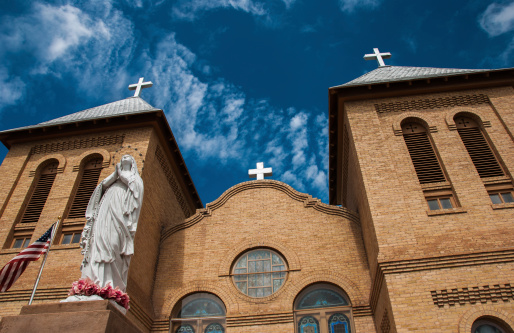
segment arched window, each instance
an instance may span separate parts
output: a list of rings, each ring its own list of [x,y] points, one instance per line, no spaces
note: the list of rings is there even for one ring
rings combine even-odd
[[[480,177],[485,180],[492,177],[504,177],[505,173],[498,159],[483,133],[477,122],[467,116],[457,115],[453,118],[456,124],[457,130],[466,149]],[[507,179],[503,182],[496,182],[493,184],[485,184],[491,200],[493,204],[497,204],[510,203],[514,202],[514,196],[512,182]]]
[[[492,150],[484,136],[478,124],[473,119],[466,117],[457,115],[454,119],[456,124],[457,130],[481,178],[504,176],[505,174]]]
[[[38,222],[39,218],[44,207],[56,176],[59,164],[57,160],[51,160],[41,169],[35,180],[35,184],[29,194],[30,198],[21,219],[21,223],[33,223]]]
[[[480,318],[474,322],[472,326],[471,333],[512,333],[513,331],[505,324],[493,319],[487,318]]]
[[[208,293],[195,293],[184,298],[176,304],[172,312],[171,329],[171,333],[225,333],[225,322],[226,310],[222,301],[215,295]]]
[[[102,168],[103,156],[94,154],[93,156],[89,156],[85,163],[82,163],[77,181],[79,182],[74,193],[72,202],[63,225],[60,240],[60,244],[75,244],[80,242],[81,235],[85,219],[85,212],[91,196],[98,183]],[[67,221],[67,219],[75,219],[80,217],[81,221]]]
[[[235,263],[232,272],[233,280],[237,288],[246,295],[257,298],[268,296],[278,291],[284,283],[287,276],[287,267],[286,262],[281,255],[274,251],[269,249],[256,249],[245,253],[238,258]]]
[[[435,152],[434,146],[426,128],[418,122],[413,121],[409,121],[402,124],[402,133],[420,184],[424,185],[424,192],[429,209],[433,211],[444,209],[450,209],[456,207],[457,203],[454,197],[450,183],[438,187],[436,190],[431,190],[429,186],[432,183],[442,183],[447,182],[447,178],[444,173],[439,160]]]
[[[74,196],[73,202],[67,216],[69,218],[84,218],[86,209],[91,196],[98,183],[98,182],[102,168],[102,164],[103,160],[102,156],[94,156],[87,161],[83,166],[80,175],[80,181]]]
[[[295,301],[294,307],[295,311],[296,333],[350,333],[354,332],[353,324],[351,320],[352,316],[351,311],[351,305],[345,293],[339,288],[330,284],[321,283],[310,286],[300,293]]]
[[[434,150],[433,145],[424,126],[415,122],[407,122],[402,125],[403,136],[416,171],[416,173],[421,184],[446,181],[446,178],[444,174]]]

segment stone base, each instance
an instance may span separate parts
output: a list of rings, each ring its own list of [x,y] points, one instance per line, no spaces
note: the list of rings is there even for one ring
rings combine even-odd
[[[74,332],[87,333],[91,332],[128,333],[141,333],[141,331],[134,325],[112,304],[106,300],[99,300],[97,301],[53,303],[30,305],[24,306],[21,310],[20,314],[16,316],[4,316],[0,322],[0,332],[4,333],[19,332],[57,333],[60,332]]]

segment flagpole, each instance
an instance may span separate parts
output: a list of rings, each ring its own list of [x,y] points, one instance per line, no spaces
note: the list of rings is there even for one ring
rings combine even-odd
[[[43,269],[45,265],[52,244],[61,222],[61,216],[59,216],[58,219],[56,226],[53,228],[51,236],[49,245],[47,249],[42,263],[39,271],[38,276],[34,285],[30,299],[28,305],[31,305],[33,301],[37,287],[41,277]]]

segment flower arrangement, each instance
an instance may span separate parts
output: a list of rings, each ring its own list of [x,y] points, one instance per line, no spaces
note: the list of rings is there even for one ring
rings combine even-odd
[[[122,291],[117,287],[113,288],[109,282],[105,287],[101,288],[97,285],[89,278],[84,278],[72,283],[72,286],[67,296],[90,296],[97,295],[105,299],[109,300],[113,300],[121,306],[128,310],[130,300],[128,294]]]

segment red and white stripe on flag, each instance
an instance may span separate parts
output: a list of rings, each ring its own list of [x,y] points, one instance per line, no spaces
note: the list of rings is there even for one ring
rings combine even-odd
[[[6,292],[24,271],[30,261],[35,261],[39,259],[41,255],[46,252],[50,244],[52,231],[55,224],[54,223],[38,240],[27,247],[5,265],[0,271],[0,292]]]

